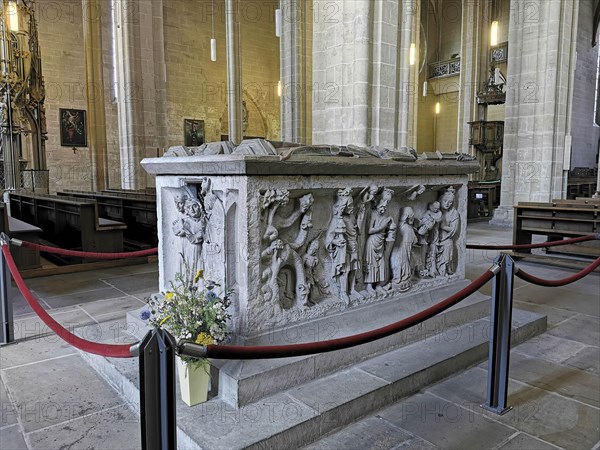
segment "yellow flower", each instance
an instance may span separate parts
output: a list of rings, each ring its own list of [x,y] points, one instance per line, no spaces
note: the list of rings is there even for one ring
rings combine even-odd
[[[199,333],[195,341],[195,343],[203,346],[212,345],[214,342],[213,338],[208,334],[204,332],[200,332],[202,333]]]
[[[161,325],[162,326],[166,321],[170,319],[170,316],[165,317],[162,321],[161,321],[159,325]]]
[[[165,295],[165,299],[167,302],[171,302],[173,300],[174,294],[173,292],[167,292]]]
[[[200,278],[203,278],[204,273],[203,269],[199,269],[195,275],[194,278],[194,283],[197,283]]]

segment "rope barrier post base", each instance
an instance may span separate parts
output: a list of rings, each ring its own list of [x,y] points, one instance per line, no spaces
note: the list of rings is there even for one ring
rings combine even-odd
[[[500,255],[495,262],[500,265],[500,271],[494,276],[492,292],[492,302],[490,322],[490,338],[488,372],[487,397],[486,403],[482,407],[501,416],[513,408],[507,406],[507,401],[509,366],[512,314],[513,290],[515,265],[513,259],[507,255]]]
[[[175,356],[176,342],[173,336],[163,329],[154,329],[148,333],[140,343],[139,348],[141,440],[143,449],[177,450],[176,432],[176,405]]]
[[[10,270],[3,253],[0,256],[0,344],[7,344],[14,341],[14,327],[12,305],[12,291]],[[6,245],[10,242],[8,236],[3,233],[0,236],[0,243],[2,246]]]

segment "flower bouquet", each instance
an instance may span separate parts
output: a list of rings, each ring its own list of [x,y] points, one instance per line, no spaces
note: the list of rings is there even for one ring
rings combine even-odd
[[[161,327],[173,335],[177,341],[190,340],[204,346],[221,342],[227,338],[229,333],[227,323],[230,318],[230,314],[227,310],[230,304],[230,292],[220,295],[215,290],[221,285],[211,280],[205,280],[203,270],[199,270],[193,273],[183,258],[184,273],[177,273],[171,284],[171,289],[164,294],[151,297],[148,301],[148,309],[141,312],[140,317],[156,327]],[[182,397],[189,407],[207,400],[210,366],[208,360],[185,357],[178,357],[178,368]]]

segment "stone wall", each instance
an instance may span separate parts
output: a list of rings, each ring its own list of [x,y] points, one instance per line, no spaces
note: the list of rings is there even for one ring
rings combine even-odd
[[[598,160],[597,154],[600,136],[600,128],[594,124],[594,110],[596,99],[594,93],[596,89],[596,80],[598,61],[598,46],[591,48],[593,22],[589,19],[593,16],[593,0],[581,0],[579,8],[579,20],[577,38],[577,60],[574,85],[572,119],[572,148],[571,167],[596,167]]]
[[[225,14],[223,2],[215,2],[214,23],[215,37],[217,41],[217,62],[210,61],[210,44],[213,17],[211,0],[170,0],[164,5],[165,35],[165,56],[167,69],[168,145],[181,145],[183,141],[183,119],[197,119],[205,121],[205,142],[218,141],[227,131],[227,118]],[[246,135],[279,139],[279,98],[277,94],[277,83],[279,79],[279,43],[275,35],[274,16],[275,2],[257,3],[253,1],[240,9],[241,31],[242,79],[244,98],[248,112],[248,125]]]

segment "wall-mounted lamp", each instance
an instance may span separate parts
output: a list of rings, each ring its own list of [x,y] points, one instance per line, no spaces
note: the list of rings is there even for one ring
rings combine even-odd
[[[217,58],[217,43],[215,38],[213,37],[210,42],[211,44],[211,60],[212,62],[216,62]]]
[[[16,1],[8,1],[8,7],[6,11],[8,26],[9,30],[15,33],[19,31],[18,9]]]
[[[214,7],[214,0],[212,0],[212,11],[211,15],[212,29],[212,33],[210,42],[211,60],[212,62],[216,62],[217,58],[217,48],[215,35],[214,20],[214,16],[215,12]]]
[[[276,37],[281,37],[282,26],[281,21],[282,17],[281,8],[280,10],[279,8],[275,10],[275,33]]]
[[[282,95],[282,85],[281,80],[278,81],[277,92],[279,97],[283,96]]]
[[[415,65],[416,59],[416,47],[415,43],[411,43],[409,55],[409,62],[411,66],[414,65]]]
[[[499,29],[499,24],[497,20],[493,21],[491,25],[490,44],[492,46],[497,46],[499,41],[498,39]]]
[[[441,110],[441,106],[440,102],[436,102],[435,109],[435,114],[438,115],[440,114]]]

